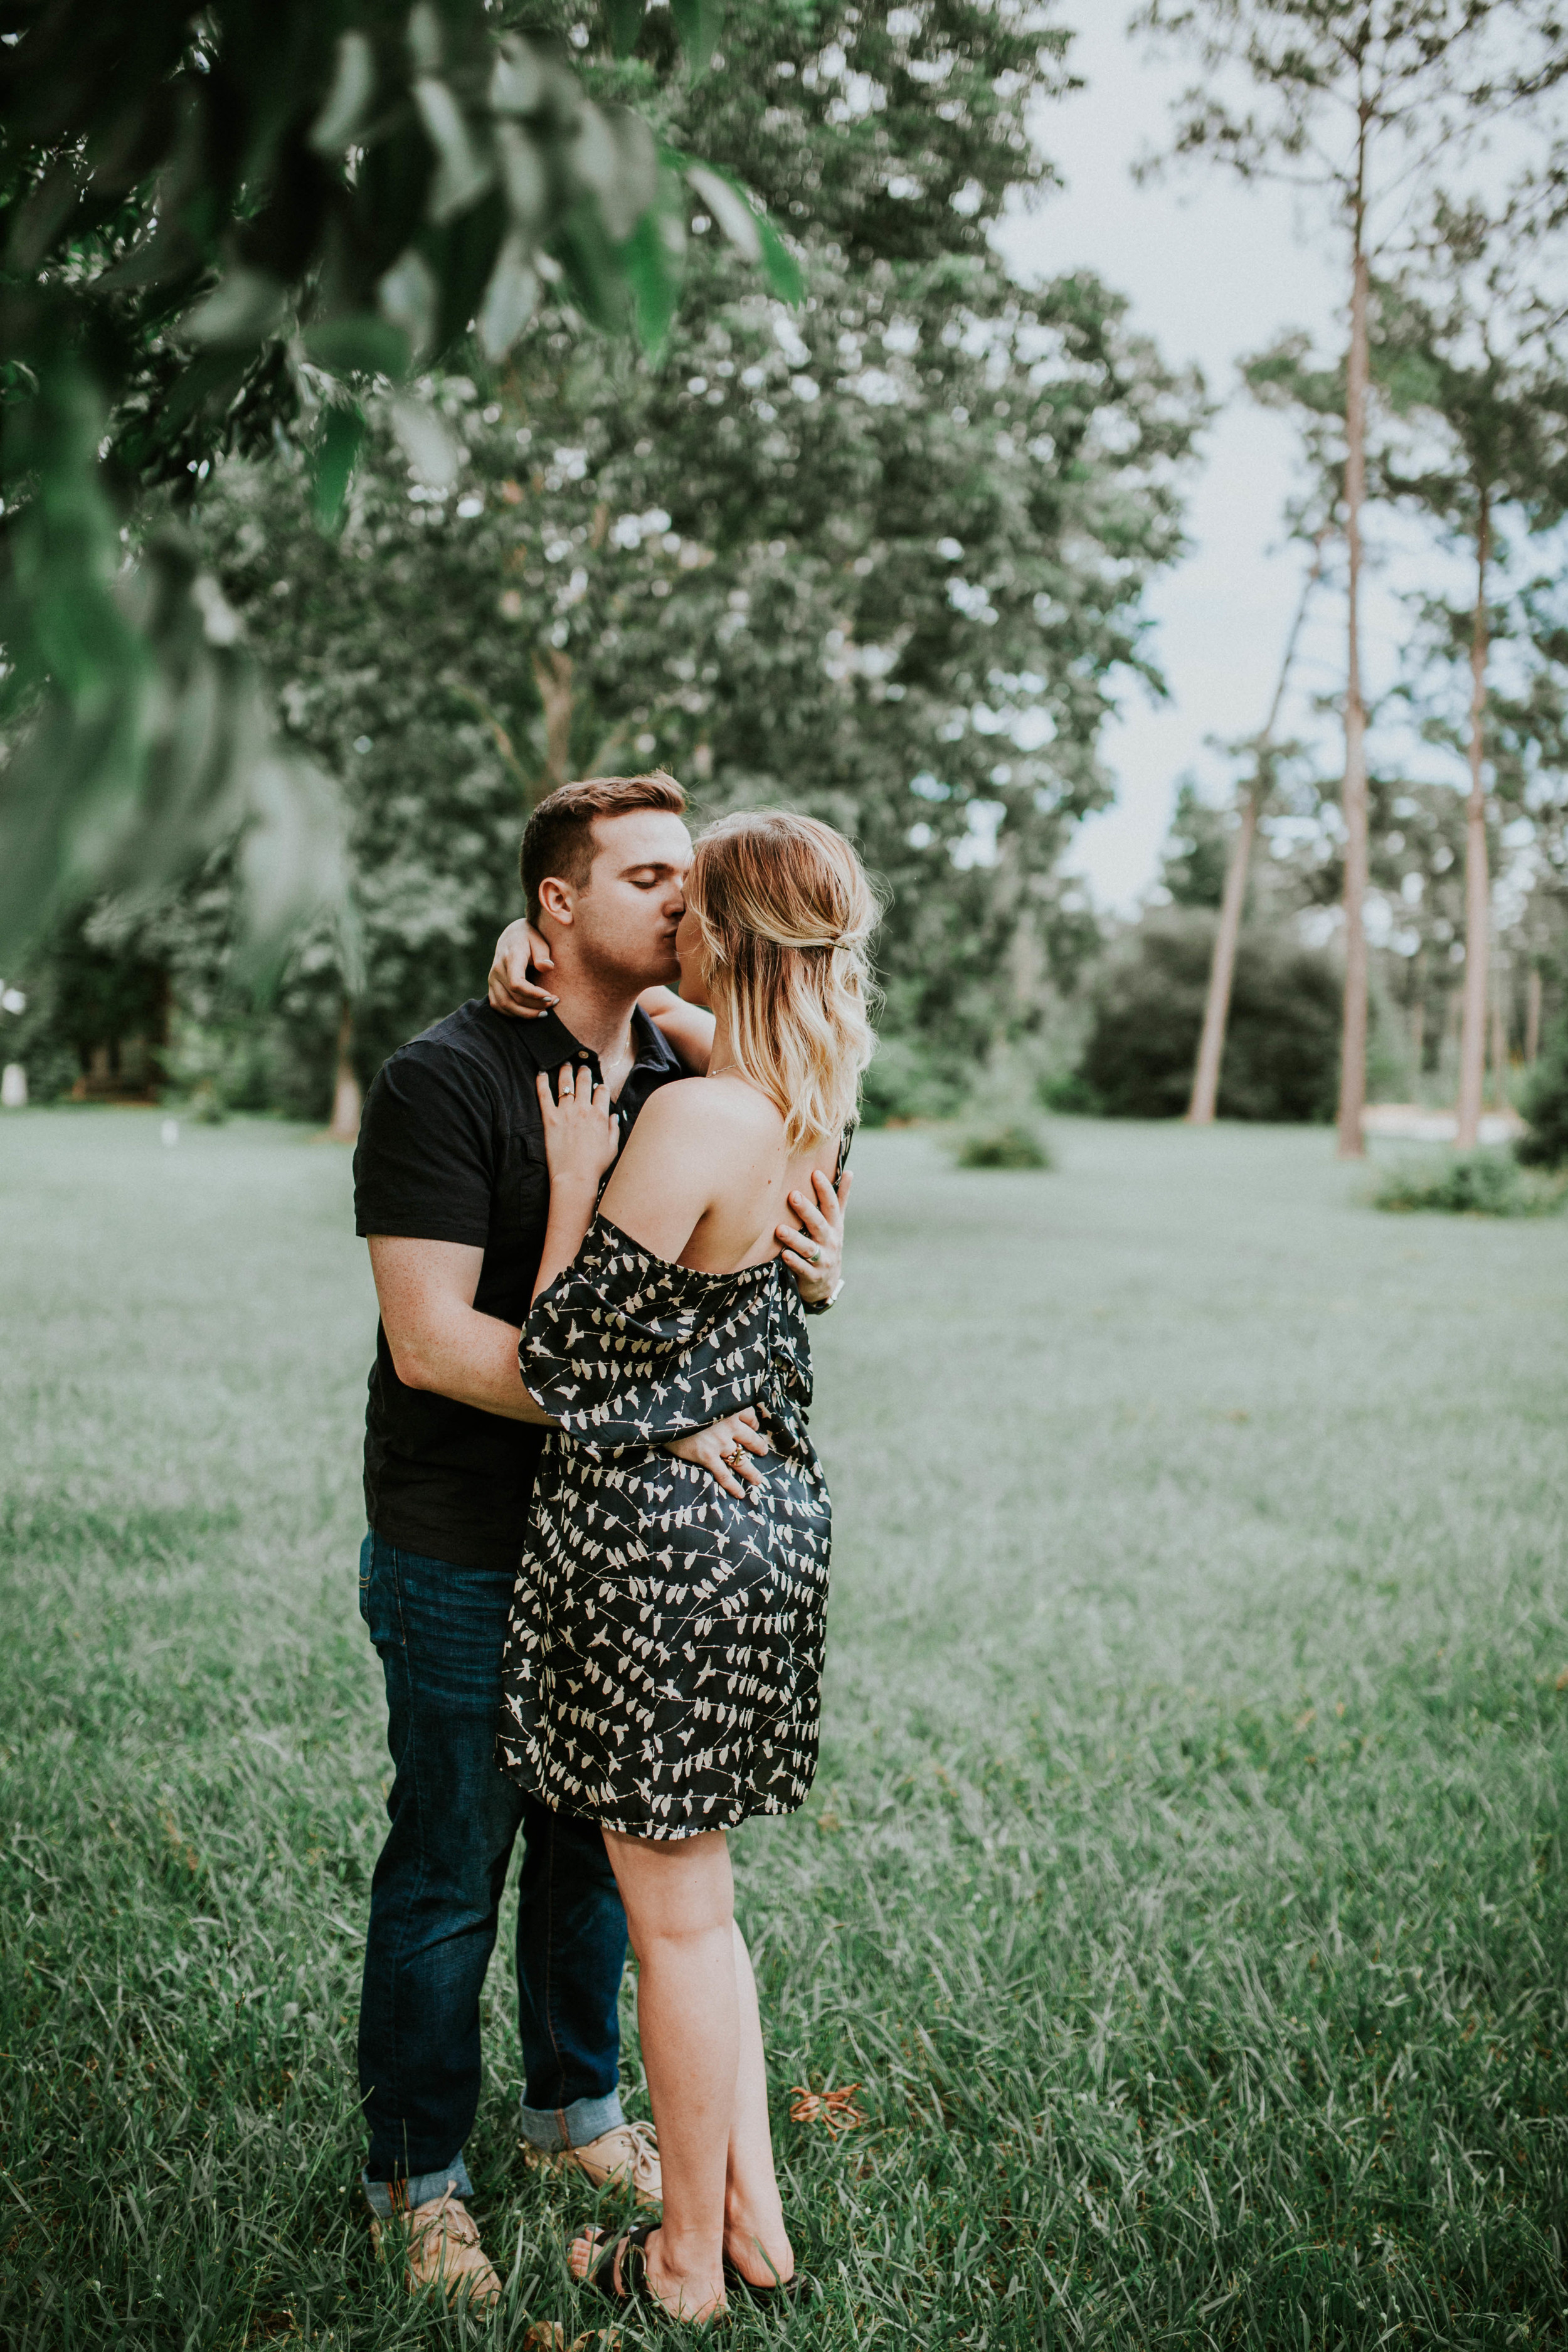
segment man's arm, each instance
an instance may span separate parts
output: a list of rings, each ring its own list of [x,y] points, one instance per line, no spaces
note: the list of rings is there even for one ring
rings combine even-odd
[[[373,1234],[368,1244],[383,1324],[399,1380],[412,1389],[427,1391],[500,1416],[541,1426],[553,1425],[523,1384],[519,1369],[520,1330],[500,1319],[476,1311],[473,1303],[485,1255],[481,1246]]]

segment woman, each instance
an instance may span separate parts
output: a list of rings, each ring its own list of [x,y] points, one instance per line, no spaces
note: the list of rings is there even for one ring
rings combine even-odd
[[[552,1195],[545,1250],[520,1353],[524,1381],[557,1422],[538,1475],[510,1633],[499,1745],[502,1767],[552,1807],[601,1822],[639,1964],[637,2017],[664,2174],[663,2218],[604,2246],[588,2231],[572,2247],[572,2271],[616,2301],[643,2300],[691,2321],[722,2312],[727,2284],[763,2298],[799,2293],[773,2168],[755,1982],[734,1915],[726,1831],[752,1815],[797,1810],[814,1776],[830,1533],[829,1499],[805,1425],[812,1387],[805,1319],[773,1235],[784,1200],[847,1135],[870,1047],[867,948],[876,908],[854,850],[832,828],[809,818],[766,812],[724,819],[698,843],[677,942],[682,996],[711,1009],[717,1022],[708,1076],[666,1085],[644,1108],[620,1158],[605,1089],[563,1070],[558,1101],[541,1075]]]

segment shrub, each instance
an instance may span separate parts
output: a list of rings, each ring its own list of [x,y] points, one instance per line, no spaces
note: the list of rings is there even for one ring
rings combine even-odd
[[[999,1124],[976,1127],[961,1136],[955,1153],[956,1163],[961,1167],[980,1169],[1048,1169],[1053,1164],[1048,1147],[1037,1127],[1030,1123],[1014,1120]]]
[[[1447,1156],[1439,1166],[1414,1164],[1394,1169],[1384,1177],[1371,1197],[1374,1208],[1397,1213],[1429,1212],[1506,1217],[1548,1213],[1563,1204],[1567,1188],[1525,1176],[1512,1157],[1503,1152],[1480,1150]]]
[[[953,1154],[958,1166],[980,1169],[1043,1170],[1053,1164],[1038,1106],[1038,1081],[1024,1051],[1000,1048],[974,1083],[964,1118],[952,1141]]]
[[[1517,1159],[1525,1165],[1555,1170],[1568,1165],[1568,1022],[1559,1027],[1531,1078],[1521,1107],[1530,1130],[1515,1146]]]
[[[1110,959],[1097,992],[1094,1017],[1079,1074],[1108,1115],[1148,1118],[1180,1117],[1190,1098],[1215,927],[1214,917],[1201,911],[1171,910],[1146,917]],[[1237,952],[1217,1108],[1222,1118],[1308,1123],[1331,1118],[1337,1091],[1342,982],[1328,954],[1305,947],[1289,932],[1258,930],[1244,935]]]

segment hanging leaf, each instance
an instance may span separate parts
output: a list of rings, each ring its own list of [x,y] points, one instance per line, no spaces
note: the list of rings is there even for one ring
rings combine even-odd
[[[489,283],[478,318],[478,331],[487,357],[497,362],[505,356],[537,305],[540,281],[531,263],[529,243],[514,230],[503,242]]]
[[[662,348],[674,318],[679,299],[684,244],[678,224],[652,209],[645,214],[623,250],[623,263],[633,291],[637,338],[650,355],[657,356]]]
[[[263,987],[276,979],[291,931],[326,908],[336,915],[340,943],[352,956],[354,940],[345,818],[342,799],[330,780],[308,760],[286,753],[274,744],[249,761],[239,864],[244,925],[236,959],[236,976],[250,985]]]
[[[308,133],[308,143],[316,152],[329,158],[342,153],[363,127],[375,90],[374,54],[368,37],[361,31],[349,31],[339,37],[333,84],[322,109]]]
[[[317,322],[304,331],[300,341],[309,360],[334,375],[359,373],[400,378],[407,373],[413,359],[407,330],[387,319],[368,313]]]
[[[617,58],[630,56],[640,34],[646,13],[646,0],[607,0],[607,14],[613,50]]]
[[[311,501],[316,520],[324,530],[334,531],[342,520],[349,488],[367,430],[363,415],[355,404],[330,408],[316,454]]]
[[[544,216],[550,192],[549,175],[536,140],[517,123],[504,121],[496,126],[495,138],[509,212],[515,227],[527,233]]]
[[[276,278],[240,267],[233,270],[204,302],[184,319],[183,332],[197,344],[239,344],[258,341],[279,326],[288,308],[289,291]]]
[[[431,221],[440,226],[474,203],[492,181],[493,165],[478,152],[461,110],[448,84],[427,74],[416,81],[412,91],[422,126],[437,156],[437,168],[426,209]]]
[[[409,53],[417,74],[433,75],[438,73],[442,63],[443,48],[440,19],[437,10],[427,0],[419,0],[410,14],[408,27]]]
[[[799,265],[767,215],[754,215],[760,241],[763,275],[771,291],[791,307],[798,307],[805,299],[805,283]]]
[[[429,404],[406,394],[394,399],[390,411],[394,430],[412,468],[426,486],[447,489],[456,479],[461,462],[461,450],[444,421]]]
[[[378,304],[384,318],[405,334],[413,360],[417,361],[428,353],[435,338],[440,293],[432,271],[420,255],[410,249],[381,278],[377,288]]]
[[[694,74],[705,72],[720,38],[726,12],[725,0],[670,0],[671,13],[683,50]]]
[[[534,113],[540,107],[546,90],[546,68],[536,51],[519,35],[506,34],[500,37],[489,87],[489,102],[493,111],[503,116],[525,116]]]
[[[760,258],[762,248],[758,217],[737,186],[715,171],[701,163],[688,165],[686,177],[726,236],[746,260],[754,262]]]

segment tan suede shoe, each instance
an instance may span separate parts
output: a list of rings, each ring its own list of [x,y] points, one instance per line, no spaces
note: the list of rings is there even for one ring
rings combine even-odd
[[[650,2123],[625,2122],[588,2144],[545,2152],[522,2142],[528,2165],[560,2172],[579,2171],[597,2189],[615,2184],[631,2188],[639,2205],[658,2205],[662,2200],[662,2179],[656,2133]]]
[[[438,2198],[411,2208],[400,2225],[406,2231],[405,2283],[411,2293],[430,2285],[437,2285],[449,2301],[465,2300],[479,2313],[487,2312],[503,2294],[500,2277],[481,2247],[478,2226],[462,2200],[449,2188]],[[372,2238],[379,2259],[384,2251],[384,2234],[399,2229],[400,2224],[372,2220]]]

